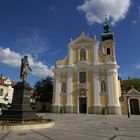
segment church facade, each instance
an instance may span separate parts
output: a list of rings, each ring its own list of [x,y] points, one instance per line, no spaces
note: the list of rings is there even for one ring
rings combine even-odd
[[[72,39],[68,45],[68,53],[66,57],[62,60],[57,60],[54,69],[53,68],[54,76],[53,103],[52,108],[53,112],[57,112],[58,113],[62,111],[68,113],[88,113],[101,114],[105,113],[110,114],[121,114],[121,109],[120,105],[119,98],[121,94],[120,82],[118,78],[118,70],[119,66],[117,64],[116,60],[115,47],[114,34],[110,30],[109,23],[106,21],[104,24],[104,29],[101,38],[102,38],[100,42],[94,37],[92,38],[87,36],[83,31],[80,36],[73,41]]]

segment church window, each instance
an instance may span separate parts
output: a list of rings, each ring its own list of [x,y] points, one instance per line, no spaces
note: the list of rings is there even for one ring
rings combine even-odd
[[[105,80],[102,80],[101,83],[101,92],[104,93],[106,92],[106,84]]]
[[[86,52],[84,48],[81,48],[80,51],[80,60],[86,60]]]
[[[107,48],[107,55],[110,55],[111,54],[110,49],[111,48]]]
[[[86,83],[86,72],[80,72],[79,75],[79,82],[82,83]]]
[[[64,81],[62,84],[62,93],[66,93],[66,83]]]

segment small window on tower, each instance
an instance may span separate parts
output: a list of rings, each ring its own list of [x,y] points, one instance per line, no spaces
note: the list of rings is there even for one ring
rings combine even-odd
[[[110,52],[110,48],[107,48],[107,55],[108,55],[112,54]]]

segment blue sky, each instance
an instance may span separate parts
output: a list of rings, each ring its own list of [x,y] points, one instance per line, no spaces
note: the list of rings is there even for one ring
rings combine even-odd
[[[62,59],[66,56],[67,52],[67,45],[72,37],[74,39],[79,36],[82,31],[86,32],[92,38],[95,34],[98,40],[101,40],[101,34],[103,30],[104,15],[107,14],[109,20],[111,24],[111,30],[115,33],[116,49],[117,61],[120,66],[119,73],[122,78],[125,79],[129,76],[132,77],[136,77],[140,78],[140,42],[139,44],[140,36],[140,0],[106,0],[106,4],[103,0],[0,0],[0,73],[7,76],[11,79],[15,81],[19,81],[19,74],[20,60],[23,55],[28,54],[30,59],[31,67],[35,70],[29,75],[27,80],[33,85],[39,79],[52,74],[51,69],[56,59]]]

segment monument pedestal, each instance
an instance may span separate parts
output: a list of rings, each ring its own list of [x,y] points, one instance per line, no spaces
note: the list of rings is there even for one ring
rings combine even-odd
[[[14,91],[12,103],[10,107],[9,108],[2,111],[2,115],[0,117],[1,120],[18,121],[24,121],[35,120],[39,118],[36,115],[35,111],[33,111],[30,105],[30,94],[31,88],[28,83],[24,82],[18,82],[14,88]]]

